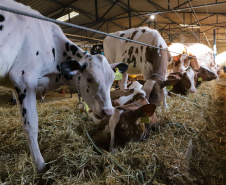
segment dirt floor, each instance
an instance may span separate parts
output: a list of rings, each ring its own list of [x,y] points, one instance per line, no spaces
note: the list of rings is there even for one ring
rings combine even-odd
[[[137,143],[131,142],[124,148],[120,148],[116,149],[114,155],[100,155],[94,151],[93,146],[86,135],[86,130],[91,129],[96,126],[92,122],[85,119],[86,117],[75,108],[78,101],[76,93],[70,99],[70,93],[62,94],[58,92],[49,92],[45,98],[44,103],[37,101],[37,106],[39,118],[39,145],[44,158],[48,164],[49,168],[47,172],[43,174],[37,175],[34,166],[31,161],[30,154],[26,143],[26,139],[20,121],[17,106],[12,103],[12,91],[0,88],[0,184],[8,185],[15,184],[92,184],[106,184],[110,185],[117,184],[140,184],[137,182],[142,182],[141,175],[144,179],[142,184],[160,184],[185,184],[222,185],[226,184],[226,87],[217,85],[217,81],[205,82],[199,87],[198,92],[187,96],[188,100],[175,96],[166,99],[170,109],[166,110],[161,105],[157,110],[157,114],[159,122],[152,130],[148,139],[142,142]],[[112,157],[122,167],[126,170],[125,171],[112,161]],[[141,173],[138,181],[136,177],[139,169]]]

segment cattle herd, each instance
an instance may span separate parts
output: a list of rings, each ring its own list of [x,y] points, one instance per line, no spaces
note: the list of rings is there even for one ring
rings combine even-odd
[[[130,141],[140,141],[148,135],[148,131],[152,124],[157,123],[157,117],[155,113],[156,107],[162,102],[167,109],[166,99],[168,92],[165,87],[172,87],[170,91],[182,94],[195,93],[197,88],[203,81],[207,81],[218,78],[219,73],[219,69],[215,63],[212,50],[206,46],[201,44],[173,44],[168,45],[157,31],[146,27],[136,28],[116,32],[111,34],[118,36],[145,43],[156,47],[149,47],[107,36],[104,41],[104,48],[105,56],[101,55],[90,55],[66,38],[59,26],[52,23],[0,10],[0,34],[2,39],[0,41],[0,85],[10,88],[15,93],[23,127],[25,133],[33,161],[37,168],[38,172],[42,172],[46,170],[46,165],[39,148],[37,139],[38,133],[38,116],[36,106],[36,98],[42,98],[47,91],[53,91],[65,84],[72,88],[77,88],[78,92],[82,97],[89,107],[92,115],[98,122],[100,128],[109,132],[111,136],[110,140],[105,148],[111,150],[117,146],[123,146]],[[21,10],[34,14],[41,15],[36,11],[12,0],[1,0],[0,5]],[[114,80],[114,72],[117,67],[123,75],[120,84],[120,89],[110,92],[111,87]],[[142,74],[144,79],[142,80],[127,84],[128,74]]]

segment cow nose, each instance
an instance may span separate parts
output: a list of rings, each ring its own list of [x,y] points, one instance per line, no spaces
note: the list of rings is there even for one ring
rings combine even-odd
[[[103,108],[102,111],[104,115],[112,115],[114,110],[113,108]]]
[[[192,93],[195,93],[196,91],[196,89],[190,89],[191,94]]]

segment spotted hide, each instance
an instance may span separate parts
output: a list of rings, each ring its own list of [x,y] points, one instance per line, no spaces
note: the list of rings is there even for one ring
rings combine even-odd
[[[40,152],[37,140],[38,132],[38,116],[36,108],[36,93],[42,94],[50,90],[54,90],[63,85],[67,85],[74,88],[78,88],[83,98],[94,113],[96,117],[100,118],[113,113],[113,109],[110,98],[110,89],[114,79],[114,73],[106,58],[102,55],[91,56],[70,41],[63,33],[59,26],[50,22],[40,20],[0,10],[0,33],[1,37],[0,44],[0,85],[8,87],[13,89],[16,95],[18,106],[21,116],[24,130],[26,134],[28,143],[33,161],[37,168],[38,172],[42,172],[46,169],[45,162]],[[33,14],[40,15],[37,11],[33,10],[29,7],[23,5],[12,0],[1,0],[0,5],[16,9]],[[125,64],[113,65],[119,68],[120,71],[123,72]]]
[[[155,47],[149,47],[131,42],[107,36],[104,40],[104,49],[105,55],[109,62],[110,63],[124,62],[129,65],[128,74],[143,74],[145,80],[152,80],[153,82],[149,88],[152,92],[155,82],[165,80],[166,76],[168,62],[169,62],[171,57],[169,52],[164,50],[153,48]],[[137,28],[133,28],[128,30],[123,31],[119,31],[111,34],[118,36],[137,41],[141,42],[160,48],[167,50],[167,46],[165,42],[157,30],[155,30],[145,27],[141,27]],[[154,97],[158,99],[157,104],[158,106],[162,99],[159,97]],[[126,83],[120,88],[126,89]],[[163,91],[161,88],[158,90]],[[126,80],[123,81],[126,82]]]

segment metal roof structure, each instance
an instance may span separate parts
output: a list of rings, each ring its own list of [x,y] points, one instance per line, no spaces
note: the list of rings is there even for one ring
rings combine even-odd
[[[226,45],[226,1],[222,0],[16,0],[38,11],[43,15],[47,17],[56,19],[73,11],[79,12],[78,16],[69,19],[68,22],[78,25],[109,33],[121,30],[125,30],[134,27],[147,26],[158,30],[167,43],[170,42],[183,42],[187,43],[192,42],[197,42],[205,44],[212,48],[213,48],[213,41],[215,36],[217,45],[222,46]],[[76,43],[99,43],[106,37],[103,35],[87,31],[64,26],[61,26],[67,37]],[[155,19],[151,19],[151,15],[155,15]]]

